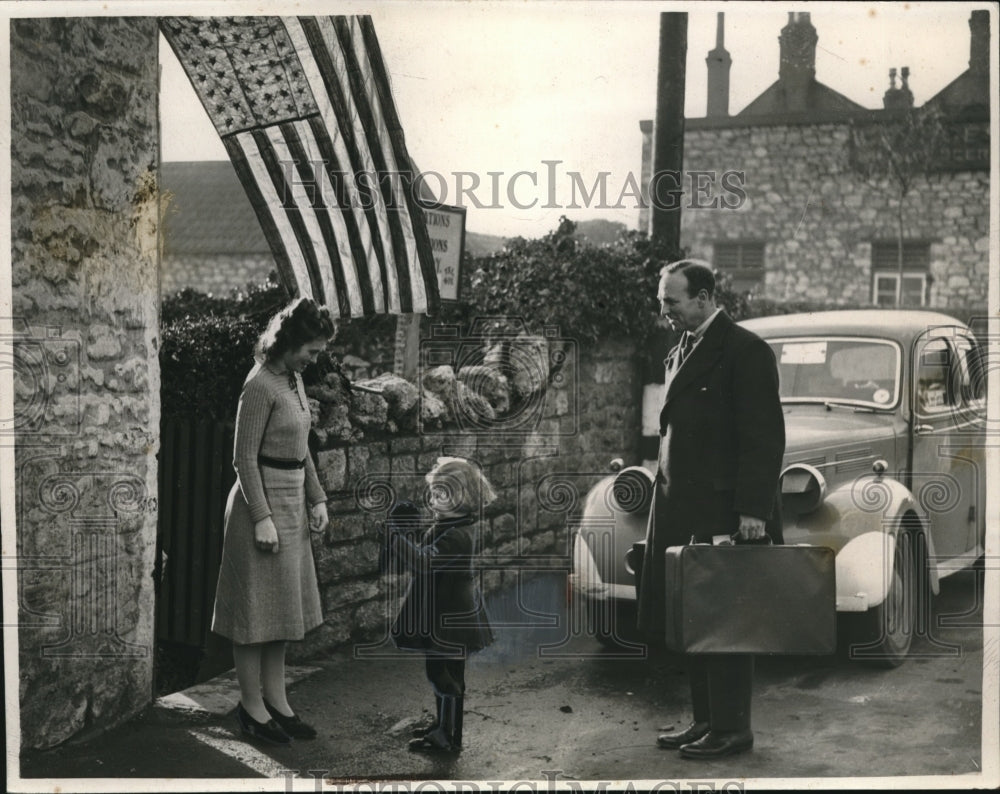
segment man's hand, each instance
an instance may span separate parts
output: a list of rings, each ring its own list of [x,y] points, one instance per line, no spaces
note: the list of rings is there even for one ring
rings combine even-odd
[[[272,518],[269,516],[255,523],[254,529],[255,543],[257,549],[262,552],[278,553],[278,534],[273,522]]]
[[[765,521],[755,517],[741,514],[739,520],[739,534],[743,540],[755,540],[763,538],[765,534]]]
[[[324,531],[329,524],[326,502],[321,502],[316,504],[311,508],[309,521],[310,527],[310,531],[314,533],[320,533]]]

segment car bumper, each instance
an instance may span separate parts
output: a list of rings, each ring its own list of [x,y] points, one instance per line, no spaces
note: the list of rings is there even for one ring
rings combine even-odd
[[[628,601],[632,602],[636,601],[635,587],[631,584],[618,584],[595,581],[592,578],[585,580],[578,574],[573,573],[569,575],[569,585],[573,597],[591,601]]]

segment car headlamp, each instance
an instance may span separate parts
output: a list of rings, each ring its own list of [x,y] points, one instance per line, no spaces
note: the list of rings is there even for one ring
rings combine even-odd
[[[787,512],[801,515],[811,513],[822,505],[828,488],[825,479],[819,470],[808,464],[800,463],[788,466],[780,475],[782,507]]]

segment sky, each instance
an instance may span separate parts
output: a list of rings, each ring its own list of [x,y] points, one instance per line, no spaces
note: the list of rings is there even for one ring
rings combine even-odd
[[[563,213],[574,220],[602,217],[636,227],[639,213],[629,196],[621,209],[587,206],[577,193],[578,208],[566,207],[573,202],[571,172],[577,172],[587,189],[606,171],[610,205],[625,187],[630,173],[638,177],[642,142],[638,121],[654,118],[660,11],[688,11],[685,113],[688,118],[704,117],[706,101],[706,53],[715,46],[717,10],[725,10],[725,45],[731,56],[730,114],[737,113],[778,78],[779,34],[791,11],[808,10],[817,33],[816,79],[865,107],[879,108],[889,83],[888,69],[908,66],[915,103],[924,103],[968,67],[970,11],[983,3],[720,3],[471,1],[388,2],[316,8],[297,5],[291,13],[371,13],[411,155],[419,170],[441,175],[428,181],[443,202],[467,206],[467,230],[491,234],[536,236],[554,229]],[[166,42],[161,40],[163,160],[226,159],[225,151]],[[557,191],[556,208],[545,208],[548,185]],[[471,186],[478,177],[481,184],[459,200],[458,188]],[[537,188],[528,177],[511,178],[519,170],[537,174]],[[494,184],[501,200],[493,201]]]

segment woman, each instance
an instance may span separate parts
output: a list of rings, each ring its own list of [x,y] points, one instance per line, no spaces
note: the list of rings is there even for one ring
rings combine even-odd
[[[317,357],[337,331],[328,311],[308,298],[299,298],[273,317],[257,343],[256,363],[246,378],[237,409],[234,461],[238,479],[230,493],[225,516],[225,533],[212,630],[232,640],[240,697],[236,715],[243,734],[275,744],[288,744],[291,738],[314,738],[317,732],[294,713],[286,698],[284,667],[286,641],[302,639],[306,632],[322,623],[321,606],[308,530],[320,532],[327,526],[326,496],[320,484],[307,445],[311,417],[300,372]]]
[[[477,583],[474,565],[476,525],[482,507],[495,499],[494,491],[477,466],[462,458],[439,458],[435,467],[426,475],[434,520],[417,540],[408,536],[407,529],[413,527],[415,519],[408,503],[400,503],[392,512],[387,523],[391,551],[400,564],[413,574],[409,589],[390,633],[399,649],[423,651],[425,658],[426,675],[434,690],[437,707],[437,722],[421,736],[410,743],[411,751],[456,753],[461,749],[465,683],[465,659],[468,653],[487,647],[493,639]]]

